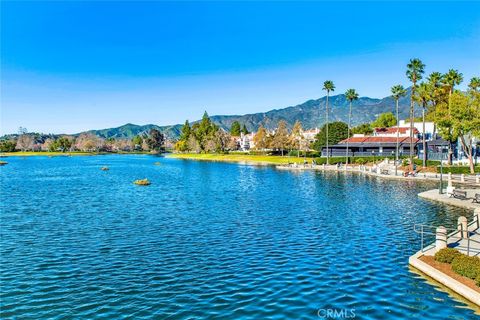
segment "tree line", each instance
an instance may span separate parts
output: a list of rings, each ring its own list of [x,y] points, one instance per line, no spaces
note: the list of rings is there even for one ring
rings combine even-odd
[[[166,140],[164,134],[156,129],[152,129],[147,133],[138,135],[131,139],[123,138],[109,138],[105,139],[97,136],[91,133],[83,133],[77,136],[67,135],[62,136],[46,135],[35,133],[28,133],[26,129],[20,127],[18,136],[0,141],[0,152],[33,151],[66,152],[74,151],[93,152],[116,152],[121,151],[125,152],[142,151],[148,151],[161,152],[165,150]]]

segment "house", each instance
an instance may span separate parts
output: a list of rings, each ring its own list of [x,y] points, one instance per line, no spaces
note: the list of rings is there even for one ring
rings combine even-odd
[[[241,133],[240,137],[237,138],[237,142],[238,144],[239,150],[243,151],[247,151],[254,148],[255,144],[253,139],[255,135],[255,133],[251,133],[247,134]]]
[[[435,138],[436,136],[436,130],[435,123],[433,122],[425,122],[425,136],[426,140],[431,140]],[[414,129],[416,129],[418,133],[418,134],[417,138],[421,139],[422,138],[423,130],[423,122],[414,122],[413,125]],[[406,122],[405,120],[400,120],[399,123],[399,127],[404,128],[410,128],[410,122]]]
[[[310,143],[315,142],[316,140],[316,135],[320,132],[319,128],[313,128],[315,129],[311,129],[303,131],[302,134],[305,140],[306,140]]]
[[[329,147],[329,156],[345,156],[347,151],[347,141],[348,143],[348,156],[390,156],[395,155],[397,141],[397,137],[381,136],[355,136],[341,141],[337,144],[333,145]],[[399,149],[399,154],[410,154],[410,137],[402,137],[398,139]],[[413,138],[413,147],[415,148],[420,140],[417,138]],[[322,157],[327,155],[325,146],[322,149]]]
[[[397,130],[397,127],[390,127],[386,128],[376,128],[374,129],[373,136],[384,137],[397,137],[397,131],[398,131],[398,136],[401,137],[410,137],[410,127],[399,127],[398,130]],[[418,137],[419,132],[414,126],[413,131],[413,135],[414,137]]]

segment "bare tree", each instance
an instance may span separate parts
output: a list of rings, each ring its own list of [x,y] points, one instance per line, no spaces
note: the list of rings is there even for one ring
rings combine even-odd
[[[34,141],[34,140],[33,136],[26,134],[21,134],[18,138],[16,148],[22,151],[25,151],[33,149]]]

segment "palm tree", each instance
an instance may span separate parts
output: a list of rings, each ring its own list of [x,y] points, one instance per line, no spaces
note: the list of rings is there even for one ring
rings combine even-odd
[[[478,91],[480,87],[480,78],[478,77],[472,77],[468,86],[469,88],[470,89],[475,92],[479,92]]]
[[[444,75],[442,73],[438,72],[432,72],[427,78],[430,90],[431,90],[430,95],[432,103],[432,106],[434,114],[434,119],[433,138],[437,137],[436,136],[436,126],[437,118],[436,120],[437,110],[437,106],[440,93],[441,86],[443,79]]]
[[[395,166],[395,175],[397,175],[397,169],[399,158],[399,100],[400,98],[405,96],[407,92],[406,91],[402,85],[396,85],[391,88],[392,97],[394,98],[394,99],[396,103],[396,110],[397,126],[396,141]]]
[[[412,83],[410,109],[410,170],[413,171],[413,164],[414,150],[413,139],[414,117],[414,99],[417,81],[420,81],[424,72],[425,64],[423,64],[421,60],[417,58],[415,58],[410,60],[410,61],[407,65],[407,69],[406,74],[408,78]]]
[[[329,163],[329,141],[328,143],[329,137],[328,128],[329,102],[329,93],[334,91],[335,87],[333,81],[329,80],[328,80],[324,82],[323,90],[327,90],[326,103],[326,147],[327,157],[326,162],[328,166]]]
[[[348,126],[347,137],[346,156],[346,165],[348,165],[348,157],[349,147],[350,127],[351,123],[352,107],[352,103],[353,101],[358,99],[359,97],[358,93],[353,89],[348,89],[345,94],[346,98],[349,102],[349,111]]]
[[[428,83],[422,82],[417,89],[417,94],[415,98],[417,101],[421,103],[422,107],[422,114],[423,130],[422,134],[423,156],[423,168],[426,168],[427,152],[426,146],[425,131],[425,113],[428,103],[431,99],[431,90]]]
[[[443,80],[444,86],[448,89],[449,93],[448,104],[448,112],[449,116],[450,114],[451,95],[453,94],[455,85],[459,85],[463,80],[463,76],[462,73],[459,73],[458,70],[450,69],[445,75]],[[449,149],[448,162],[451,165],[453,161],[453,141],[450,141],[449,145]]]

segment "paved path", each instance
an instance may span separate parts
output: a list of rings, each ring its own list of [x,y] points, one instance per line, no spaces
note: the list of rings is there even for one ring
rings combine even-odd
[[[283,170],[292,170],[296,171],[309,170],[327,171],[346,172],[354,172],[388,179],[407,180],[417,180],[440,181],[440,173],[419,173],[414,177],[403,177],[403,170],[398,170],[397,176],[395,173],[395,169],[391,166],[380,166],[377,168],[373,168],[369,166],[343,166],[339,167],[334,165],[291,164],[293,165],[277,165],[276,168]],[[463,180],[461,175],[457,174],[451,175],[453,183],[480,188],[480,176],[468,175],[464,175]],[[447,184],[448,174],[443,174],[443,180],[446,186]],[[384,171],[389,174],[380,174]]]
[[[480,189],[462,189],[462,191],[467,191],[467,197],[470,199],[464,200],[457,199],[455,198],[451,198],[447,193],[439,194],[439,189],[432,189],[434,190],[429,190],[418,194],[419,197],[426,199],[440,202],[445,204],[464,208],[474,210],[480,208],[480,204],[471,202],[475,194],[476,193],[480,193]]]

